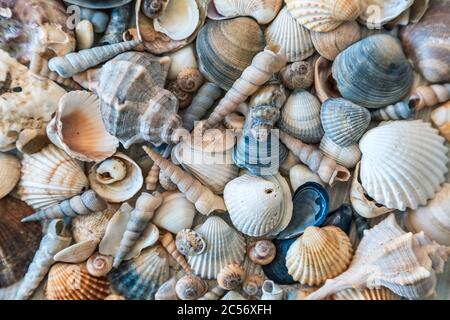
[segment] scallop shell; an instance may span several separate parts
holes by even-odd
[[[85,264],[77,264],[57,263],[50,269],[46,286],[45,295],[48,300],[104,300],[110,293],[109,287],[110,285],[106,277],[95,277],[89,274]]]
[[[420,205],[425,205],[440,189],[440,184],[445,181],[445,175],[448,170],[447,164],[449,160],[447,147],[443,145],[444,140],[431,125],[420,120],[414,121],[397,121],[385,123],[369,131],[364,135],[359,144],[362,155],[360,172],[362,185],[370,197],[389,208],[404,210],[408,208],[415,209]]]
[[[291,14],[297,21],[300,24],[311,30],[322,32],[328,32],[335,29],[344,22],[356,20],[362,9],[359,0],[285,0],[288,9]]]
[[[116,203],[126,201],[132,198],[141,188],[144,180],[141,169],[138,164],[125,154],[118,152],[111,157],[102,162],[96,164],[89,170],[89,179],[91,187],[99,196],[110,202]],[[124,177],[111,183],[107,182],[106,184],[102,177],[104,176],[114,177],[113,173],[114,168],[109,168],[105,172],[99,171],[103,163],[112,159],[116,160],[126,168]]]
[[[285,229],[291,219],[292,213],[292,209],[291,194],[286,181],[280,175],[272,177],[268,176],[264,178],[245,174],[229,182],[226,186],[224,192],[224,200],[233,224],[239,231],[247,235],[255,237],[268,236],[273,236]]]
[[[378,290],[377,288],[371,289],[367,288],[363,290],[351,289],[347,289],[339,292],[333,295],[333,300],[400,300],[400,297],[388,289],[384,287],[380,287]]]
[[[297,22],[291,15],[285,6],[279,13],[275,19],[265,31],[265,35],[266,45],[277,45],[284,49],[288,62],[292,62],[304,60],[313,54],[315,51],[311,38],[310,31],[299,24]]]
[[[255,19],[260,24],[266,24],[271,22],[275,17],[283,4],[282,0],[216,0],[211,2],[210,6],[208,9],[208,16],[210,19],[217,20],[236,17],[239,16],[249,16]]]
[[[245,240],[237,231],[232,228],[223,220],[219,217],[215,216],[211,216],[201,225],[195,228],[195,231],[199,233],[207,243],[207,247],[205,251],[198,255],[188,257],[188,261],[194,273],[204,279],[215,279],[222,268],[227,265],[234,263],[240,264],[244,259],[245,253]]]
[[[173,233],[177,233],[183,229],[191,228],[196,211],[195,206],[190,202],[186,198],[181,192],[164,192],[163,195],[164,199],[162,204],[156,211],[151,222],[160,227]]]
[[[155,295],[155,300],[178,300],[178,297],[176,293],[176,287],[177,279],[175,276],[170,279],[162,284],[159,288]]]
[[[341,229],[333,226],[327,226],[322,228],[314,227],[308,227],[302,236],[295,241],[288,250],[286,258],[286,267],[294,279],[302,284],[313,285],[319,285],[324,284],[325,280],[333,278],[345,271],[349,265],[352,258],[353,252],[352,246],[348,237]]]
[[[20,222],[22,218],[32,213],[33,209],[29,207],[26,203],[8,196],[0,199],[0,260],[2,266],[0,270],[0,288],[6,288],[18,282],[25,274],[39,245],[41,237],[41,226],[37,223],[32,223],[24,224]]]
[[[108,277],[115,290],[128,299],[139,300],[153,300],[156,292],[161,285],[170,278],[169,263],[169,256],[165,249],[157,245],[143,251],[140,256],[132,260],[126,261],[120,265],[118,269],[114,269],[109,273]]]
[[[62,96],[59,102],[59,106],[54,117],[47,127],[47,135],[54,144],[61,148],[72,157],[84,161],[101,161],[113,155],[119,144],[118,140],[107,132],[103,124],[100,109],[100,104],[97,96],[87,91],[72,91]]]
[[[436,194],[434,198],[428,202],[426,206],[422,206],[414,210],[410,210],[406,217],[405,223],[408,229],[413,232],[417,232],[424,231],[426,235],[435,241],[443,245],[450,246],[450,183],[445,183],[440,191]]]
[[[68,156],[64,151],[53,145],[49,145],[39,152],[30,155],[24,154],[22,162],[22,175],[18,187],[18,193],[21,199],[34,208],[39,209],[61,202],[82,192],[88,185],[88,181],[82,169],[76,161]]]
[[[349,146],[342,147],[335,143],[332,139],[328,137],[328,134],[325,134],[320,144],[320,149],[322,153],[326,156],[335,160],[339,164],[349,169],[354,168],[361,158],[361,152],[357,143]]]
[[[176,284],[176,293],[178,297],[182,300],[195,300],[203,296],[208,290],[208,286],[205,281],[198,277],[194,275],[186,275],[179,279]]]
[[[306,143],[319,143],[324,133],[320,119],[321,107],[320,101],[316,97],[305,90],[299,90],[293,92],[286,102],[283,108],[282,107],[281,117],[279,121],[279,126],[282,130]]]
[[[231,264],[222,268],[217,276],[217,281],[220,287],[226,290],[235,290],[242,286],[243,283],[246,276],[246,273],[243,267],[238,264]]]
[[[208,81],[212,82],[225,90],[229,90],[233,84],[240,76],[244,69],[250,65],[254,56],[264,48],[264,38],[261,29],[257,23],[250,18],[244,17],[240,17],[229,20],[217,21],[211,21],[202,28],[197,37],[196,44],[200,68],[202,73]]]
[[[20,162],[17,158],[12,155],[7,154],[3,153],[0,153],[0,180],[2,183],[0,187],[0,199],[6,196],[10,192],[14,189],[20,178],[21,174],[21,166]]]
[[[178,251],[182,254],[186,256],[197,255],[203,253],[205,250],[207,245],[205,241],[196,231],[189,229],[182,229],[177,233],[176,238],[176,246]]]
[[[364,107],[373,108],[384,107],[399,101],[409,93],[413,82],[413,74],[412,69],[405,56],[399,41],[395,38],[387,34],[377,34],[368,37],[354,44],[343,51],[337,56],[333,64],[332,73],[342,97],[351,101]]]
[[[361,34],[359,24],[355,21],[351,21],[344,23],[334,30],[329,32],[318,32],[312,31],[311,36],[312,42],[315,48],[320,54],[323,57],[329,60],[333,61],[337,55],[352,44],[360,40],[361,38]]]
[[[433,123],[437,126],[441,134],[441,135],[445,137],[447,141],[450,141],[450,102],[448,102],[435,109],[431,114],[431,119]]]
[[[363,9],[358,19],[369,27],[373,28],[374,27],[379,28],[383,25],[393,20],[398,17],[404,12],[410,8],[414,2],[414,0],[364,0],[360,2]]]

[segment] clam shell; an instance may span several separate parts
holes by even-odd
[[[444,138],[438,135],[437,130],[432,128],[429,123],[425,123],[420,120],[413,121],[396,121],[384,123],[366,133],[361,140],[359,145],[362,153],[361,166],[361,182],[368,195],[377,202],[391,208],[402,210],[407,208],[415,209],[420,205],[425,205],[440,189],[440,184],[445,181],[445,175],[448,170],[447,163],[449,162],[448,149],[444,144]]]
[[[33,209],[29,207],[26,203],[8,196],[0,199],[0,259],[1,263],[0,274],[0,288],[6,288],[19,281],[25,274],[39,245],[41,237],[41,228],[39,223],[28,223],[24,224],[19,221],[29,214],[33,213]]]
[[[297,21],[300,24],[311,30],[322,32],[327,32],[335,29],[344,22],[356,20],[361,11],[360,1],[358,0],[285,0],[288,9],[291,14]]]
[[[113,155],[119,144],[118,140],[107,132],[103,124],[100,109],[100,104],[97,96],[87,91],[72,91],[62,96],[59,102],[59,106],[55,116],[47,127],[47,135],[54,144],[60,147],[72,157],[84,161],[101,161]]]
[[[450,141],[450,102],[448,102],[435,109],[431,114],[431,119],[433,123],[437,126],[441,134],[441,135],[445,137],[447,141]]]
[[[108,277],[115,290],[126,298],[136,300],[153,300],[156,292],[161,285],[170,278],[169,263],[169,254],[160,245],[156,245],[142,252],[140,256],[132,260],[126,261],[120,265],[118,269],[114,269],[109,273]]]
[[[197,37],[196,44],[200,68],[201,72],[208,81],[212,82],[225,90],[229,90],[233,84],[240,76],[244,69],[250,65],[254,56],[264,48],[264,39],[262,30],[256,22],[250,18],[244,17],[239,17],[234,19],[219,21],[211,21],[202,28]]]
[[[439,243],[443,245],[450,246],[450,183],[445,183],[440,191],[436,194],[434,198],[428,202],[426,206],[421,206],[414,210],[410,210],[406,217],[405,223],[407,227],[411,232],[417,232],[424,231],[427,236]]]
[[[324,133],[320,119],[321,107],[320,101],[316,97],[305,90],[298,90],[293,92],[284,105],[281,112],[281,117],[279,121],[279,126],[282,130],[306,143],[319,143]]]
[[[56,204],[81,193],[89,185],[88,180],[79,164],[62,150],[53,145],[49,145],[39,152],[30,155],[24,154],[22,162],[22,175],[18,187],[18,193],[21,199],[34,208],[38,209]]]
[[[291,238],[293,239],[281,240],[276,239],[273,242],[276,248],[276,255],[274,259],[271,263],[262,266],[265,276],[279,284],[292,284],[295,282],[291,275],[288,272],[286,265],[286,256],[288,251],[290,247],[296,240],[296,238]]]
[[[258,237],[271,235],[279,229],[281,224],[283,224],[285,219],[284,215],[289,215],[292,213],[283,211],[283,202],[290,200],[290,193],[284,194],[285,190],[275,181],[265,179],[261,177],[252,176],[245,174],[231,181],[226,185],[224,193],[224,200],[234,226],[241,232],[249,236]]]
[[[298,164],[294,166],[289,170],[289,180],[291,184],[291,189],[296,191],[299,187],[308,182],[314,182],[323,186],[324,186],[324,183],[317,174],[313,172],[306,166],[302,164]]]
[[[0,153],[0,180],[2,183],[0,187],[0,199],[6,196],[10,192],[14,189],[20,178],[21,174],[21,166],[20,162],[17,158],[12,155],[7,154],[3,153]]]
[[[327,280],[335,277],[347,269],[352,258],[353,252],[352,246],[348,237],[341,229],[333,226],[327,226],[322,228],[312,227],[308,227],[302,236],[295,241],[288,250],[286,258],[286,266],[293,279],[303,284],[312,285],[319,285],[323,283]]]
[[[112,183],[106,184],[99,180],[98,169],[101,163],[97,163],[90,169],[88,178],[92,189],[102,198],[110,202],[116,203],[126,201],[132,198],[141,188],[144,180],[141,169],[138,164],[125,154],[117,152],[109,159],[117,159],[126,166],[126,176],[121,180]]]
[[[375,289],[369,289],[367,288],[363,290],[351,289],[347,289],[339,292],[333,295],[333,300],[400,300],[400,297],[388,289],[384,287],[380,287],[379,289],[373,288]]]
[[[363,9],[358,19],[369,27],[375,27],[379,28],[383,25],[399,16],[413,5],[414,0],[362,0],[361,5]]]
[[[84,263],[78,264],[57,263],[52,266],[49,272],[45,293],[46,298],[49,300],[103,300],[109,295],[110,291],[109,289],[110,285],[106,277],[95,277],[89,274]]]
[[[176,277],[172,277],[172,278],[162,284],[159,288],[155,295],[155,300],[178,300],[178,295],[177,297],[175,286],[176,288],[177,279]]]
[[[183,229],[187,229],[191,228],[196,211],[195,206],[191,202],[187,200],[183,193],[179,192],[164,192],[163,195],[164,199],[162,204],[156,211],[152,220],[154,224],[173,233],[177,233]]]
[[[260,24],[266,24],[273,20],[282,6],[283,2],[282,0],[216,0],[211,2],[210,6],[208,9],[208,17],[214,20],[218,20],[240,16],[249,16],[255,19]]]
[[[384,107],[399,101],[410,92],[413,81],[413,74],[412,69],[403,53],[402,48],[398,40],[391,36],[386,34],[377,34],[368,37],[354,44],[343,51],[337,56],[333,64],[332,73],[342,97],[351,101],[364,107],[373,108]],[[360,58],[364,55],[364,59]]]
[[[332,139],[328,137],[328,134],[325,134],[320,144],[320,149],[324,155],[335,160],[339,164],[349,169],[354,168],[361,158],[361,152],[357,143],[349,146],[343,147],[335,143]]]
[[[95,251],[99,243],[95,240],[86,240],[81,242],[76,243],[58,252],[53,258],[55,261],[69,263],[80,263],[86,261]]]
[[[195,231],[200,234],[207,243],[207,247],[205,251],[198,255],[188,257],[188,262],[194,273],[204,279],[215,279],[222,268],[227,265],[234,263],[242,264],[245,254],[245,240],[240,234],[219,217],[215,216],[211,216],[201,225],[195,228]]]
[[[310,31],[299,24],[297,22],[291,15],[285,6],[279,13],[275,19],[265,31],[265,35],[266,45],[277,45],[284,49],[288,62],[292,62],[304,60],[313,54],[315,51],[311,38]]]

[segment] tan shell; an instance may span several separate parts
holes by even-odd
[[[288,272],[294,279],[302,284],[313,285],[318,285],[322,284],[327,280],[335,277],[345,271],[349,265],[353,254],[352,246],[348,237],[341,229],[333,226],[322,227],[324,228],[312,227],[308,227],[302,236],[297,239],[291,246],[288,251],[286,257],[286,265]]]
[[[196,211],[194,205],[189,201],[186,198],[181,192],[163,192],[163,203],[156,211],[152,221],[157,226],[173,233],[176,233],[185,228],[191,228]]]
[[[250,260],[254,263],[260,265],[266,265],[272,262],[276,255],[276,247],[271,241],[267,240],[261,240],[256,242],[249,246],[247,250],[247,254]]]
[[[182,300],[195,300],[203,296],[208,290],[208,286],[205,281],[198,277],[194,275],[186,275],[178,280],[176,284],[176,293],[178,297]]]
[[[76,217],[72,219],[71,228],[72,234],[75,242],[82,242],[86,240],[95,240],[96,242],[100,242],[104,235],[109,221],[117,210],[117,205],[109,205],[106,209],[102,211],[87,215]]]
[[[0,188],[0,199],[7,195],[11,191],[12,191],[18,182],[20,178],[21,172],[21,166],[20,162],[17,158],[12,155],[6,154],[4,153],[0,153],[0,181],[2,181]]]
[[[238,264],[230,264],[221,269],[217,276],[217,281],[220,287],[226,290],[233,290],[237,289],[242,285],[244,280],[246,276],[245,270]]]
[[[344,290],[337,293],[333,295],[333,300],[400,300],[401,298],[397,295],[385,287],[378,288],[370,289],[367,288],[363,290],[351,289]]]
[[[288,65],[279,71],[279,78],[282,84],[287,88],[291,90],[300,89],[307,89],[311,87],[314,82],[314,74],[315,64],[317,60],[318,56],[315,55],[311,57],[304,61],[299,61]]]
[[[245,279],[242,285],[242,289],[246,295],[251,296],[258,296],[260,295],[262,290],[262,286],[264,282],[264,276],[262,276],[258,274],[251,274],[253,275],[248,275]]]
[[[87,270],[91,275],[95,277],[99,277],[106,276],[112,268],[113,266],[113,257],[111,256],[107,256],[103,255],[98,252],[96,252],[87,260],[86,264]]]
[[[260,24],[266,24],[273,20],[282,6],[283,2],[282,0],[212,0],[208,12],[208,17],[213,20],[237,17],[238,16],[251,16]]]
[[[450,141],[450,101],[449,101],[434,110],[431,114],[431,119],[433,123],[437,126],[441,134],[441,135],[445,137],[447,141]]]
[[[340,97],[339,91],[338,91],[336,83],[332,75],[332,62],[329,61],[321,56],[318,59],[315,64],[314,79],[314,85],[317,96],[322,103],[326,101],[327,99]]]
[[[46,146],[50,143],[46,133],[46,128],[40,128],[38,129],[26,129],[20,132],[18,139],[16,142],[16,147],[20,152],[28,154],[32,154],[40,151]]]

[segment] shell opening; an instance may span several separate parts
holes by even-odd
[[[271,188],[267,188],[269,189],[265,189],[265,193],[268,194],[274,193],[272,192],[275,191]]]
[[[125,162],[118,158],[111,158],[102,162],[98,167],[96,171],[96,177],[98,181],[103,184],[110,184],[116,182],[121,181],[126,178],[127,172],[127,168]]]

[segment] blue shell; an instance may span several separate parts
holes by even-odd
[[[340,208],[336,210],[327,217],[323,225],[325,226],[330,225],[336,226],[340,228],[345,232],[348,234],[349,233],[353,217],[353,209],[351,205],[349,204],[343,204]]]
[[[362,239],[364,235],[364,230],[370,229],[370,226],[367,219],[354,212],[354,218],[357,234],[359,239]]]
[[[298,236],[303,233],[306,228],[310,226],[320,226],[324,222],[328,212],[329,206],[329,197],[326,189],[319,184],[314,182],[307,182],[298,188],[294,194],[293,199],[293,213],[292,218],[287,228],[280,233],[277,237],[279,239],[289,239]]]
[[[286,160],[288,153],[287,148],[281,143],[275,129],[270,131],[265,141],[255,139],[250,130],[244,128],[243,133],[239,138],[232,155],[233,160],[238,167],[246,169],[253,175],[275,175],[278,171],[281,164]]]
[[[100,41],[102,45],[118,43],[123,41],[123,36],[122,38],[123,33],[127,30],[130,22],[131,14],[131,3],[123,6],[112,9],[110,16],[110,20],[107,28],[103,36]]]
[[[297,239],[295,238],[291,239],[285,240],[274,240],[273,242],[276,247],[276,255],[273,261],[269,264],[262,267],[264,272],[267,277],[273,281],[278,284],[291,284],[296,283],[290,274],[289,276],[286,264],[286,258],[287,252],[292,243]]]

